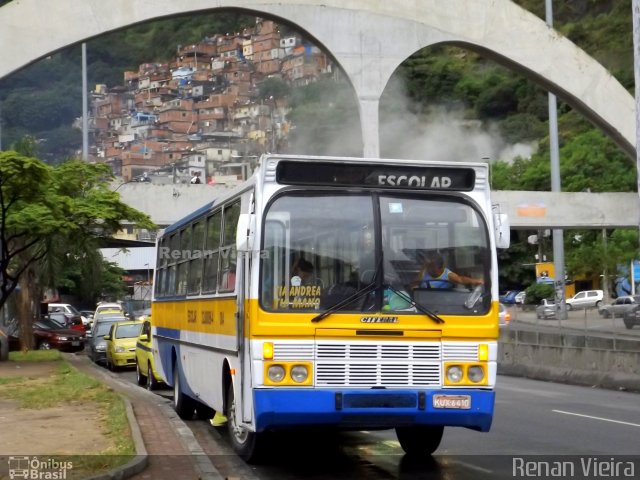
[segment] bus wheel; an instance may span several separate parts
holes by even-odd
[[[208,406],[200,402],[198,402],[195,407],[196,415],[199,420],[211,420],[215,414],[215,410]]]
[[[193,416],[195,408],[195,402],[182,391],[178,366],[176,365],[173,370],[174,392],[174,409],[181,419],[190,420]]]
[[[136,377],[137,385],[140,386],[145,386],[147,382],[147,379],[141,371],[139,363],[136,360]]]
[[[396,434],[399,442],[403,450],[410,455],[418,455],[431,454],[439,447],[443,434],[444,426],[415,426],[413,427],[396,427]]]
[[[259,461],[259,441],[261,434],[250,431],[244,427],[236,423],[236,414],[235,416],[236,407],[233,390],[233,385],[229,385],[227,392],[227,427],[233,448],[237,455],[244,459],[248,463],[255,463]]]

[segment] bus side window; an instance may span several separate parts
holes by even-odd
[[[218,211],[207,219],[207,228],[205,240],[205,251],[204,266],[203,285],[202,290],[205,292],[215,292],[217,283],[218,273],[218,263],[220,243],[222,212]]]
[[[227,292],[235,290],[235,275],[236,259],[231,256],[235,255],[234,247],[236,244],[236,234],[238,221],[240,214],[240,202],[236,202],[223,208],[223,233],[220,251],[220,273],[218,277],[219,282],[218,286],[218,290]]]

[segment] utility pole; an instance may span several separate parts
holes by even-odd
[[[555,273],[554,277],[555,299],[559,309],[557,316],[559,320],[563,320],[567,318],[565,299],[565,281],[563,229],[553,229],[553,244],[554,266]],[[557,120],[557,101],[555,95],[550,92],[548,93],[549,117],[550,153],[551,163],[551,188],[552,192],[561,192],[560,162],[559,157],[558,125]],[[552,0],[546,0],[546,22],[549,27],[553,29],[553,17]]]
[[[82,143],[82,160],[86,162],[88,159],[88,102],[87,97],[88,93],[87,82],[87,66],[86,47],[86,43],[82,43]]]

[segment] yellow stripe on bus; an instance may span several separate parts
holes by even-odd
[[[217,299],[203,299],[168,301],[154,302],[152,309],[152,318],[155,327],[166,328],[202,333],[211,333],[229,335],[235,335],[237,331],[236,320],[237,305],[234,296]]]
[[[481,339],[484,341],[497,339],[499,332],[497,314],[499,302],[493,302],[493,307],[487,315],[471,316],[444,316],[445,324],[437,324],[424,314],[397,314],[343,313],[337,312],[316,323],[311,321],[315,313],[266,312],[259,308],[258,300],[247,300],[244,332],[251,337],[310,337],[319,336],[336,338],[341,337],[363,337],[363,331],[375,333],[381,331],[398,333],[378,337],[389,341],[413,338],[459,340]],[[235,335],[237,331],[236,318],[237,307],[235,297],[154,302],[152,315],[154,326],[202,333],[211,333],[227,335]],[[375,323],[364,319],[397,317],[397,323]]]

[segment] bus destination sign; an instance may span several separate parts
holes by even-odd
[[[340,186],[345,187],[355,186],[402,189],[436,190],[443,191],[472,191],[475,184],[475,172],[473,168],[467,167],[414,166],[398,165],[364,165],[349,163],[316,163],[289,161],[284,160],[278,163],[276,175],[277,182],[281,184],[294,185]]]

